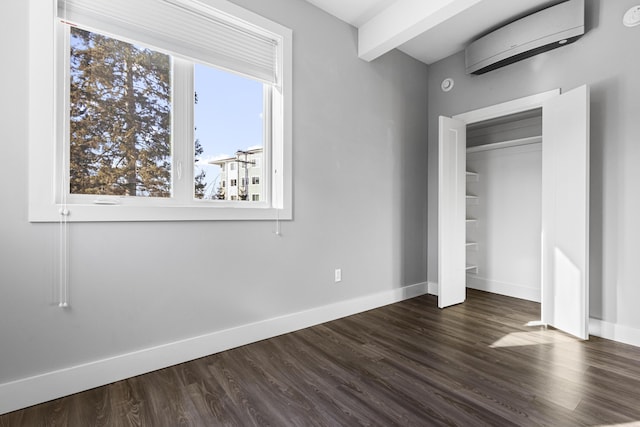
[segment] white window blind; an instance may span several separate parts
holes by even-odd
[[[269,83],[279,85],[279,45],[282,41],[280,36],[223,12],[204,1],[188,0],[57,0],[58,17],[61,21],[132,43],[137,43],[176,56],[207,65],[218,67]]]

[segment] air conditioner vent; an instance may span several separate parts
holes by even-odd
[[[584,34],[584,0],[570,0],[544,9],[522,18],[500,28],[471,43],[465,50],[465,61],[467,74],[482,74],[527,58],[574,42]]]

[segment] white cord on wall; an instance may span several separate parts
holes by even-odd
[[[59,284],[58,307],[65,308],[69,307],[69,225],[67,220],[69,213],[65,203],[60,210],[59,233]]]
[[[58,135],[58,143],[63,144],[60,169],[60,183],[59,194],[60,200],[59,241],[59,249],[58,306],[64,309],[69,307],[69,275],[70,265],[69,248],[70,244],[69,239],[69,228],[68,217],[70,212],[67,205],[68,179],[68,149],[67,138],[69,138],[69,129],[68,125],[69,121],[69,99],[68,86],[70,83],[69,67],[65,65],[64,72],[63,96],[65,108],[64,117],[62,121],[62,133]],[[65,57],[70,53],[70,36],[66,35],[64,43],[64,52]],[[63,15],[66,22],[67,18],[65,1]]]
[[[275,207],[276,215],[276,226],[275,235],[277,236],[281,236],[280,226],[279,211],[280,213],[279,204],[279,200],[278,198],[279,194],[278,190],[280,186],[276,183],[275,188],[274,200],[272,205]],[[278,172],[279,171],[275,170],[273,175],[277,176]]]

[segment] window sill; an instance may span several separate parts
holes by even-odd
[[[70,222],[127,222],[150,221],[215,221],[220,220],[225,221],[242,220],[292,220],[292,214],[291,209],[279,209],[256,203],[246,207],[246,202],[220,202],[226,205],[181,206],[177,205],[172,206],[152,207],[119,205],[68,205],[66,220]],[[29,222],[59,222],[62,218],[60,205],[48,205],[46,206],[31,206],[29,217]]]

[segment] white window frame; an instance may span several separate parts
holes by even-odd
[[[61,171],[59,127],[61,110],[58,92],[60,57],[68,53],[60,52],[60,29],[56,14],[56,0],[28,0],[30,13],[29,70],[29,221],[34,222],[59,222],[64,214],[66,222],[115,221],[243,220],[292,220],[292,34],[291,30],[225,0],[199,0],[222,12],[280,36],[279,55],[282,60],[278,65],[279,83],[265,91],[265,104],[275,119],[265,125],[265,135],[269,136],[265,145],[265,201],[250,203],[243,201],[186,199],[107,196],[62,197],[59,179]],[[184,179],[172,182],[174,186],[188,186],[193,195],[193,173],[184,167],[192,168],[193,161],[183,161],[181,165],[173,164],[174,169],[181,166]],[[190,152],[181,154],[182,159],[193,159],[193,144],[186,144],[188,148],[180,147]]]

